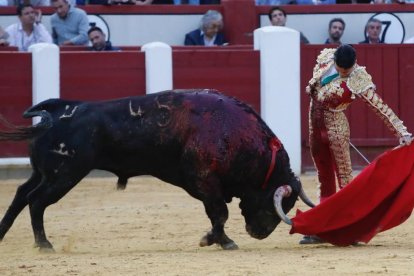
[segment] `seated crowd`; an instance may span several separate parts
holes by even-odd
[[[208,4],[206,5],[220,4],[220,0],[68,0],[72,6],[79,5],[119,5],[123,4],[130,5],[149,5],[153,4],[172,5],[180,5],[184,4],[195,5],[201,5]],[[0,0],[0,6],[15,6],[21,4],[29,4],[29,3],[35,7],[47,6],[51,6],[51,0]]]
[[[222,0],[69,0],[71,5],[116,5],[120,4],[135,5],[150,5],[154,4],[171,5],[211,5],[220,4]],[[407,3],[414,3],[414,0],[251,0],[255,1],[256,5],[306,5],[341,4],[370,4]],[[15,6],[19,4],[31,4],[35,7],[46,6],[51,6],[51,0],[0,0],[0,6]]]
[[[106,36],[102,29],[89,23],[87,15],[85,11],[71,4],[70,0],[48,0],[55,11],[50,18],[51,32],[50,34],[42,23],[42,13],[40,9],[34,7],[34,5],[29,3],[18,5],[16,10],[18,21],[3,30],[0,25],[0,45],[17,47],[21,51],[27,51],[30,45],[38,43],[53,43],[59,46],[73,45],[84,46],[92,45],[86,49],[93,51],[119,51],[120,47],[113,47],[110,41],[106,40]],[[229,45],[223,33],[223,17],[221,13],[215,10],[208,10],[201,18],[198,28],[184,35],[184,45],[220,46]],[[365,25],[365,40],[358,42],[361,44],[374,44],[385,43],[381,39],[382,25],[382,21],[371,17]],[[324,43],[327,44],[342,44],[341,38],[344,33],[346,24],[342,18],[337,17],[330,20],[328,27],[328,36]],[[283,27],[286,26],[287,18],[287,12],[281,7],[277,6],[271,8],[268,13],[270,25]],[[310,43],[304,34],[300,31],[300,42],[306,44]],[[412,39],[408,39],[405,43],[412,43]],[[45,0],[37,0],[40,2]]]

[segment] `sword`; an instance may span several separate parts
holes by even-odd
[[[367,164],[370,164],[370,161],[354,146],[356,145],[353,145],[350,141],[349,143],[354,150],[364,159],[364,162],[365,160]]]

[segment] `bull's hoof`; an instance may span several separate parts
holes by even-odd
[[[238,245],[234,242],[233,241],[225,244],[222,244],[221,247],[225,250],[235,250],[239,249]]]
[[[116,189],[119,190],[125,190],[126,188],[126,182],[125,184],[121,183],[117,183]]]
[[[211,238],[209,240],[209,236],[208,234],[203,237],[202,238],[199,243],[199,246],[202,247],[209,246],[213,244],[213,242]]]
[[[39,252],[44,253],[54,253],[55,251],[52,245],[49,241],[44,241],[42,242],[36,242],[34,246],[35,248],[39,248]]]
[[[41,248],[43,247],[39,248],[39,252],[42,253],[47,253],[45,254],[51,253],[55,253],[55,252],[54,248]]]
[[[219,240],[214,238],[214,235],[210,232],[207,234],[201,239],[199,244],[201,248],[202,247],[209,246],[215,243],[220,245],[224,250],[235,250],[239,249],[239,248],[235,242],[230,239],[226,236],[224,240],[223,239]]]

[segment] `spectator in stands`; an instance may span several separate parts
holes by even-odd
[[[258,5],[312,5],[331,4],[336,4],[336,0],[255,0],[257,6]]]
[[[50,6],[50,0],[6,0],[7,3],[7,1],[9,2],[8,5],[10,6],[14,6],[14,5],[18,6],[19,5],[30,4],[34,7],[46,6]],[[1,3],[0,5],[1,7]]]
[[[336,4],[336,0],[297,0],[297,4],[301,5],[306,4],[323,5],[325,5]]]
[[[68,2],[68,0],[51,0],[51,3],[55,10],[55,13],[51,17],[51,24],[53,32],[53,41],[58,45],[87,45],[88,41],[88,37],[87,32],[89,28],[89,24],[86,12],[80,9],[71,6]]]
[[[336,3],[339,4],[388,4],[393,3],[404,4],[408,2],[409,1],[403,0],[336,0]]]
[[[164,5],[165,4],[169,4],[173,5],[174,4],[174,0],[93,0],[94,2],[101,1],[106,1],[105,4],[120,5],[124,4],[137,5],[143,5],[160,4]]]
[[[345,23],[343,19],[341,18],[334,18],[330,20],[328,30],[329,37],[326,39],[325,44],[338,44],[338,45],[342,44],[341,39],[342,36],[344,32],[345,27]]]
[[[112,46],[111,42],[106,40],[106,36],[102,30],[101,28],[94,26],[89,29],[88,33],[89,39],[92,45],[89,49],[89,50],[94,51],[120,51],[120,48]]]
[[[221,3],[221,0],[174,0],[174,4],[177,5],[214,5],[218,4],[217,5]]]
[[[287,19],[287,14],[285,10],[280,7],[273,7],[269,10],[268,15],[271,25],[285,27]],[[302,32],[300,32],[300,42],[305,44],[309,44],[309,42]]]
[[[9,36],[8,41],[10,46],[14,46],[18,47],[19,51],[28,51],[29,46],[38,43],[52,43],[52,38],[51,36],[45,27],[41,22],[42,12],[38,9],[34,9],[31,4],[25,4],[17,6],[17,15],[19,19],[19,22],[11,25],[6,28],[6,32],[7,32]]]
[[[380,37],[382,30],[382,22],[379,20],[375,18],[370,18],[372,19],[369,19],[365,27],[365,35],[366,37],[364,41],[359,42],[359,44],[378,44],[383,43],[383,42]]]
[[[208,5],[219,4],[222,2],[219,0],[200,0],[199,3],[199,4],[204,5]]]
[[[2,27],[0,25],[0,46],[7,46],[9,45],[8,40],[8,33],[4,31]]]
[[[159,4],[169,4],[173,5],[174,3],[174,1],[172,0],[134,0],[136,5],[142,5]]]
[[[371,4],[372,0],[336,0],[336,3],[339,4]]]
[[[210,46],[225,45],[227,44],[223,34],[220,32],[223,27],[223,18],[220,12],[213,10],[208,10],[203,16],[201,20],[199,29],[198,29],[186,34],[184,44],[187,45],[199,45]]]
[[[282,5],[293,4],[297,4],[297,0],[255,0],[256,5]]]

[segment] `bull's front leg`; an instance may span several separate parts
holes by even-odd
[[[227,250],[231,250],[238,249],[237,244],[226,235],[224,231],[224,226],[228,218],[228,209],[224,199],[220,198],[215,199],[211,199],[203,201],[204,206],[207,214],[211,222],[212,226],[212,230],[203,237],[200,242],[200,246],[209,246],[215,243],[220,245],[223,249]]]

